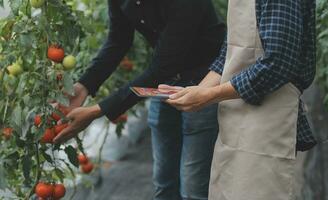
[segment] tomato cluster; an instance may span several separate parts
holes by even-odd
[[[48,128],[46,128],[46,129],[40,141],[40,142],[44,144],[49,143],[53,143],[53,139],[59,134],[66,128],[68,127],[68,124],[67,123],[57,124],[62,118],[63,120],[62,116],[66,116],[69,112],[69,110],[62,106],[58,108],[57,111],[52,113],[50,118],[47,120],[47,124]],[[40,115],[36,115],[34,119],[34,124],[37,128],[38,127],[42,124],[42,118]],[[54,126],[52,122],[56,123]]]
[[[81,167],[81,171],[86,174],[87,174],[91,173],[94,167],[93,163],[89,160],[87,156],[83,154],[79,154],[78,156],[78,160]]]
[[[56,184],[40,182],[36,185],[35,189],[35,193],[39,199],[40,200],[58,200],[64,197],[66,193],[66,189],[64,185],[62,184]]]
[[[58,45],[50,45],[47,52],[47,57],[54,62],[58,64],[55,65],[56,68],[61,68],[61,66],[62,66],[64,70],[70,70],[74,68],[75,68],[77,62],[75,57],[73,55],[69,55],[65,56],[65,52],[63,48]]]

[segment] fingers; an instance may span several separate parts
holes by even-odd
[[[187,89],[188,88],[184,89],[176,93],[169,96],[169,99],[172,100],[176,100],[180,98],[181,98],[187,94],[188,94],[189,90]]]
[[[167,100],[167,104],[168,103],[174,107],[178,110],[188,112],[193,112],[199,110],[198,106],[194,105],[186,105],[180,100],[176,101],[178,100]]]
[[[164,84],[160,84],[158,87],[159,91],[162,92],[168,92],[175,91],[179,91],[185,88],[178,86],[172,86]]]
[[[60,125],[64,124],[65,123],[72,122],[70,123],[69,123],[68,127],[64,129],[54,138],[53,142],[57,144],[60,143],[62,143],[70,139],[74,136],[75,130],[73,127],[74,127],[75,121],[74,123],[75,116],[74,109],[73,111],[68,114],[67,113],[66,119],[63,119],[59,120],[57,124]]]
[[[74,130],[72,128],[71,124],[66,128],[54,138],[53,142],[56,144],[62,143],[72,138],[73,136],[72,137]]]

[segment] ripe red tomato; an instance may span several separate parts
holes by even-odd
[[[58,114],[54,112],[53,112],[51,116],[57,123],[61,118],[62,117]]]
[[[53,198],[55,199],[59,199],[65,196],[66,190],[65,186],[62,184],[56,184],[54,185]]]
[[[63,130],[68,127],[68,124],[62,124],[60,125],[56,125],[54,128],[55,136],[56,136]]]
[[[39,182],[36,187],[35,190],[36,195],[39,197],[46,199],[52,196],[53,195],[54,187],[52,185],[40,182]]]
[[[54,131],[54,129],[52,128],[47,128],[45,131],[45,132],[42,138],[41,139],[41,143],[53,143],[53,140],[55,136]]]
[[[57,109],[64,115],[66,116],[69,112],[69,108],[64,106],[59,106]]]
[[[63,61],[63,60],[65,56],[65,54],[64,49],[56,45],[51,45],[48,49],[47,55],[49,59],[53,61],[58,63]]]
[[[40,115],[36,115],[34,119],[34,124],[36,127],[40,127],[38,126],[42,123],[42,119]]]
[[[3,135],[5,138],[6,140],[7,138],[7,140],[11,138],[13,130],[13,128],[7,127],[8,128],[4,128],[3,131],[2,129]]]
[[[88,157],[83,154],[79,154],[78,157],[79,164],[82,165],[87,164],[89,161],[89,159],[87,158]]]
[[[128,119],[128,115],[127,114],[123,114],[116,119],[112,121],[114,124],[123,123],[127,121]]]
[[[120,65],[122,69],[123,68],[125,70],[129,71],[133,70],[134,65],[132,61],[130,60],[128,60],[130,59],[126,57],[121,61]]]
[[[86,174],[88,174],[93,170],[94,166],[91,162],[87,162],[87,163],[82,165],[81,168],[82,172]]]

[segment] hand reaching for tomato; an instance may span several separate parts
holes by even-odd
[[[74,109],[66,116],[69,121],[67,128],[63,130],[54,138],[53,142],[56,143],[63,143],[75,137],[83,130],[89,126],[93,120],[102,116],[101,110],[98,104],[94,106],[88,107],[79,107]],[[58,121],[59,124],[63,123],[62,121]]]

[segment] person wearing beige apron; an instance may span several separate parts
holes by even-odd
[[[257,0],[229,0],[227,22],[228,28],[227,43],[224,68],[218,85],[213,77],[219,77],[211,72],[199,86],[186,88],[171,97],[167,102],[182,110],[193,111],[212,103],[219,101],[218,119],[220,127],[219,137],[216,144],[212,165],[209,196],[209,200],[290,200],[295,199],[294,188],[294,168],[296,156],[297,133],[300,128],[298,123],[304,116],[300,104],[300,91],[291,80],[269,92],[263,98],[260,105],[253,105],[240,98],[240,90],[235,90],[236,86],[232,84],[232,80],[265,58],[265,52],[262,46],[257,20]],[[267,0],[266,8],[280,8],[273,6],[278,5],[283,8],[302,6],[297,1],[275,0]],[[315,65],[311,65],[309,69],[313,70],[309,82],[313,81]],[[159,86],[168,90],[170,86]],[[275,14],[283,19],[283,15]],[[170,87],[174,89],[179,90],[178,88]],[[267,18],[261,20],[268,20],[268,15]],[[306,123],[301,126],[309,125]]]

